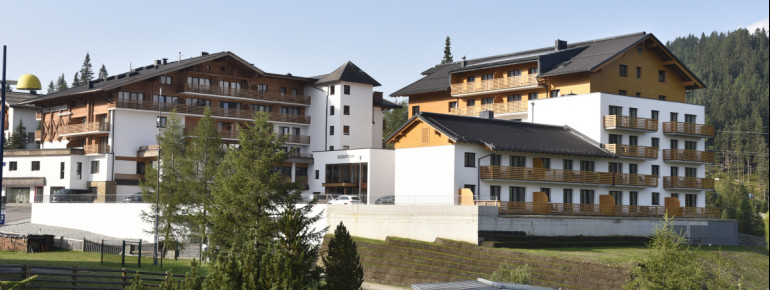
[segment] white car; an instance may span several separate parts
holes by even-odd
[[[335,199],[328,202],[328,204],[362,204],[362,202],[358,196],[350,195],[340,195]]]

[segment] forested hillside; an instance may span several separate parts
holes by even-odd
[[[769,65],[768,36],[765,30],[752,32],[742,29],[726,33],[713,32],[709,35],[680,37],[665,45],[706,84],[706,88],[689,92],[686,100],[690,103],[705,105],[707,124],[715,126],[716,136],[708,142],[708,149],[716,152],[717,162],[711,172],[713,176],[732,184],[728,187],[747,186],[741,191],[753,193],[753,204],[757,210],[767,211],[768,159],[768,117],[770,91],[768,85]],[[735,209],[740,207],[740,200],[728,202],[717,197],[711,205]]]

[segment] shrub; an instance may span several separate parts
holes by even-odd
[[[526,265],[520,266],[514,265],[508,262],[502,262],[498,267],[492,274],[489,278],[489,280],[497,282],[513,283],[520,284],[531,284],[531,268]]]

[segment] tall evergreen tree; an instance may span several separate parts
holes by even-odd
[[[328,242],[328,250],[327,255],[322,258],[325,267],[326,277],[326,285],[328,289],[352,289],[350,290],[360,289],[363,279],[363,270],[357,250],[357,247],[343,223],[342,222],[336,227],[334,235]]]
[[[62,74],[57,80],[56,87],[56,91],[62,91],[68,89],[68,87],[67,83],[65,79],[65,76],[62,72]]]
[[[78,72],[77,71],[74,75],[73,80],[71,85],[73,88],[81,85],[81,77],[80,77]]]
[[[104,64],[103,64],[100,69],[98,75],[98,79],[104,80],[105,79],[108,77],[108,73],[106,68]]]
[[[451,51],[451,41],[449,36],[447,36],[445,42],[444,54],[443,58],[441,62],[442,64],[451,63],[453,62],[453,57]]]
[[[48,86],[47,93],[48,94],[50,94],[56,92],[56,87],[54,85],[53,81],[51,81]]]
[[[90,57],[90,53],[89,55],[88,51],[85,57],[81,68],[79,71],[80,75],[80,79],[79,83],[82,84],[87,84],[89,80],[90,81],[93,80],[94,73],[91,62]]]
[[[20,120],[19,124],[15,127],[14,131],[10,137],[6,142],[5,147],[7,149],[26,149],[27,141],[27,135],[26,128],[23,124],[23,121]]]

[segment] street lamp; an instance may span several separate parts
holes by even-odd
[[[158,265],[159,239],[159,204],[160,186],[161,178],[160,180],[161,162],[161,149],[160,138],[162,123],[161,98],[163,98],[162,92],[163,86],[163,82],[161,82],[159,90],[158,100],[158,115],[156,119],[156,126],[158,130],[158,134],[156,138],[158,145],[158,158],[157,173],[156,194],[155,207],[154,242],[153,263],[154,267]]]
[[[0,99],[0,132],[2,132],[0,135],[0,163],[4,168],[4,156],[5,134],[6,105],[6,54],[7,48],[4,44],[3,46],[2,77]],[[17,83],[17,89],[24,90],[29,90],[33,92],[41,89],[41,85],[39,79],[33,75],[29,74],[26,74],[21,77]],[[4,222],[5,206],[7,202],[8,196],[7,190],[5,199],[0,200],[0,215],[2,215],[1,221],[2,219]],[[3,172],[0,168],[0,187],[2,187],[2,182]]]

